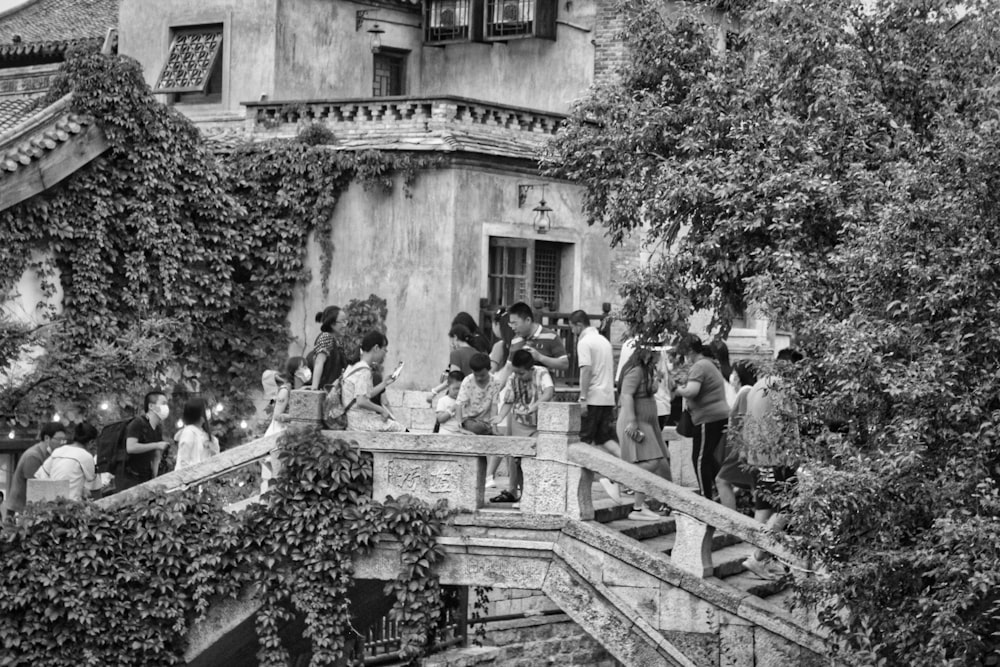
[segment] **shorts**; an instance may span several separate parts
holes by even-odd
[[[581,419],[580,439],[582,442],[599,446],[609,441],[617,441],[616,422],[614,412],[614,406],[598,405],[600,406],[588,406],[586,414]]]
[[[787,511],[787,507],[778,507],[772,502],[774,495],[785,491],[797,483],[796,472],[794,468],[783,466],[762,466],[753,469],[753,494],[755,510]]]

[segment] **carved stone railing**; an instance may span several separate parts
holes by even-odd
[[[340,100],[327,100],[247,102],[247,135],[256,138],[293,136],[303,123],[319,123],[333,131],[334,145],[352,146],[352,142],[395,143],[401,148],[459,150],[465,138],[471,147],[489,150],[489,143],[495,148],[513,149],[512,143],[535,147],[556,134],[566,116],[559,114],[458,97],[438,96],[434,97],[390,97]]]

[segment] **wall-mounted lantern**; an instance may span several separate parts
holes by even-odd
[[[370,36],[370,45],[372,53],[378,54],[382,48],[382,36],[385,32],[377,22],[367,31]]]
[[[543,187],[543,193],[539,204],[533,209],[534,213],[534,228],[537,233],[542,234],[548,233],[552,226],[551,214],[552,210],[546,203],[544,196],[544,184]]]

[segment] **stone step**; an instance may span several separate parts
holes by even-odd
[[[726,584],[736,587],[752,595],[763,598],[768,598],[789,586],[791,580],[787,578],[777,581],[766,580],[748,571],[744,571],[738,574],[726,576],[723,580]]]
[[[724,578],[733,575],[737,575],[745,571],[742,565],[743,561],[753,553],[754,547],[748,543],[737,542],[726,545],[718,550],[713,550],[714,575],[720,578]]]
[[[672,533],[675,529],[675,520],[671,517],[663,517],[657,521],[637,521],[629,520],[626,514],[626,518],[614,520],[606,523],[608,527],[618,531],[627,536],[640,542]]]
[[[673,526],[671,526],[671,531],[654,534],[649,537],[643,538],[637,538],[632,535],[627,535],[636,538],[646,547],[655,551],[667,554],[669,555],[674,545],[676,537],[674,533]],[[725,533],[717,533],[713,535],[712,544],[713,555],[717,554],[734,545],[743,545],[739,538],[733,535]],[[717,565],[719,562],[719,555],[714,555],[713,560]],[[648,522],[653,526],[658,522]]]

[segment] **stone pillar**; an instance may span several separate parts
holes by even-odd
[[[542,403],[539,407],[536,457],[522,459],[522,469],[524,477],[521,507],[522,512],[540,514],[555,514],[579,520],[591,520],[594,516],[591,494],[592,472],[568,463],[567,450],[569,445],[579,442],[580,418],[580,406],[576,403],[553,403]]]
[[[294,428],[323,427],[322,414],[323,403],[326,393],[322,391],[314,391],[305,389],[291,390],[287,412],[289,417],[288,428]],[[270,485],[270,481],[280,473],[281,467],[277,449],[271,451],[268,461],[262,461],[262,479],[260,489],[262,495],[267,492]]]
[[[299,389],[290,391],[288,411],[290,426],[323,428],[323,405],[326,393],[322,391],[314,391],[307,389]]]
[[[676,511],[671,513],[675,519],[675,543],[671,553],[671,560],[680,568],[702,578],[713,576],[714,572],[714,567],[712,559],[712,543],[715,528],[704,523],[688,515]]]

